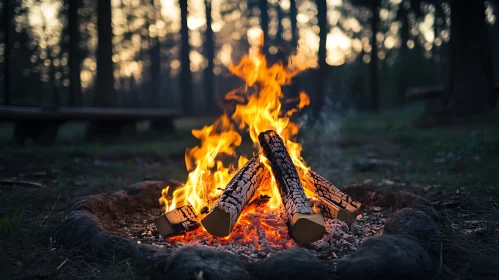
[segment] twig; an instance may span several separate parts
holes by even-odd
[[[56,268],[56,272],[57,271],[63,267],[66,263],[68,260],[68,258],[67,258]]]
[[[48,218],[54,209],[56,205],[62,194],[61,192],[55,202],[51,208],[51,210],[44,218],[40,224],[41,227]]]
[[[440,267],[442,270],[443,264],[443,243],[444,242],[440,241],[440,246],[441,244],[440,249]]]
[[[24,181],[6,180],[0,180],[0,185],[5,185],[8,187],[12,187],[16,185],[22,185],[26,187],[32,187],[45,188],[45,186],[40,183],[31,181]]]
[[[52,207],[51,210],[55,210],[54,209],[62,194],[61,192],[58,196],[58,197]]]

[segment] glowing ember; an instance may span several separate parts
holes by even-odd
[[[169,187],[163,190],[160,202],[165,205],[165,211],[170,211],[180,206],[190,204],[198,215],[204,207],[212,208],[235,173],[248,161],[248,157],[240,156],[237,163],[226,165],[220,160],[220,156],[229,155],[237,159],[237,154],[235,148],[241,144],[242,138],[239,131],[248,131],[255,147],[260,151],[258,136],[261,132],[271,129],[275,130],[283,140],[292,160],[294,165],[304,170],[308,168],[300,155],[302,148],[300,144],[294,141],[300,127],[290,120],[291,115],[311,103],[308,97],[304,92],[300,93],[298,106],[286,112],[281,111],[281,102],[284,96],[280,88],[284,85],[289,84],[298,71],[286,69],[280,62],[269,66],[259,48],[250,50],[250,54],[242,58],[241,63],[229,67],[231,72],[245,81],[246,85],[245,90],[235,90],[228,93],[224,99],[237,102],[234,113],[230,117],[226,114],[222,115],[213,125],[204,127],[199,130],[193,130],[192,134],[201,141],[200,145],[186,151],[185,157],[186,167],[190,172],[186,183],[181,187],[175,190],[171,199],[167,199]],[[287,229],[283,220],[280,216],[281,201],[278,188],[274,178],[270,177],[266,182],[262,183],[255,193],[254,197],[266,196],[271,198],[263,205],[253,202],[245,208],[227,241],[234,238],[252,240],[256,239],[281,240],[284,246],[291,246],[295,242],[288,238]],[[268,160],[262,155],[259,160],[270,170]],[[208,234],[201,228],[196,230],[195,235]],[[180,237],[173,237],[172,242]],[[270,242],[276,244],[280,242]]]

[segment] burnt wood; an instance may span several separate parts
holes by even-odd
[[[259,141],[265,156],[269,160],[272,172],[279,188],[280,194],[285,208],[289,232],[291,237],[296,241],[300,243],[311,243],[321,239],[325,232],[326,232],[323,217],[313,212],[311,205],[305,193],[296,169],[282,140],[278,134],[272,130],[260,133]]]
[[[155,223],[156,227],[161,234],[166,237],[171,236],[182,234],[187,231],[192,230],[200,226],[197,220],[197,217],[192,206],[190,205],[185,205],[168,212],[156,218]]]
[[[321,212],[324,217],[331,219],[336,218],[350,224],[355,220],[356,216],[360,214],[363,209],[362,204],[341,191],[323,177],[312,170],[305,172],[302,168],[297,168],[298,174],[300,178],[302,185],[307,189],[314,193],[323,205]]]
[[[234,176],[225,188],[223,193],[215,206],[211,211],[201,222],[205,229],[212,235],[220,237],[224,237],[229,235],[238,219],[242,211],[249,201],[264,178],[270,175],[267,169],[260,161],[259,156],[262,154],[258,153],[249,160]]]

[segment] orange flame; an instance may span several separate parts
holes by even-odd
[[[281,87],[290,83],[292,78],[300,71],[289,70],[281,63],[276,63],[270,66],[259,48],[250,51],[249,55],[244,56],[238,65],[230,65],[229,70],[246,82],[245,91],[235,90],[226,94],[225,99],[238,102],[234,111],[230,118],[224,113],[213,125],[205,127],[199,130],[193,130],[192,134],[201,141],[200,145],[186,151],[185,157],[187,169],[190,171],[186,184],[173,192],[173,199],[167,199],[169,187],[164,189],[160,202],[165,205],[166,211],[170,211],[182,205],[191,204],[198,214],[204,206],[212,207],[232,177],[237,171],[233,165],[226,166],[218,158],[223,155],[237,156],[235,148],[241,144],[242,138],[238,131],[248,131],[255,147],[260,150],[258,136],[262,132],[271,129],[275,130],[282,138],[295,165],[305,170],[309,170],[301,156],[302,145],[294,141],[299,130],[299,125],[290,120],[291,115],[311,103],[306,93],[301,92],[299,98],[297,107],[285,112],[281,111],[283,95]],[[271,197],[265,208],[246,207],[239,220],[238,224],[251,222],[250,216],[257,212],[261,215],[265,213],[269,213],[281,206],[281,198],[273,175],[269,180],[258,187],[255,197],[265,195]],[[269,226],[262,222],[265,233],[277,236],[282,234],[279,230],[272,234],[270,229],[264,228]],[[245,157],[240,156],[236,168],[240,168],[249,160]],[[270,171],[268,160],[262,155],[260,159]]]

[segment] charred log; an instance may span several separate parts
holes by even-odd
[[[264,177],[269,174],[264,165],[260,162],[259,158],[260,154],[257,154],[247,162],[231,180],[224,190],[224,192],[215,206],[211,211],[202,221],[204,227],[211,235],[222,237],[229,235],[242,211],[253,195]]]
[[[193,208],[191,205],[185,205],[180,207],[166,213],[156,218],[155,223],[156,227],[161,234],[166,237],[171,236],[182,234],[187,231],[192,230],[200,226],[197,220],[197,217]]]
[[[311,243],[321,239],[325,232],[326,232],[323,217],[313,212],[311,205],[305,194],[296,169],[282,140],[275,131],[270,130],[259,134],[259,141],[265,155],[269,161],[274,176],[276,180],[285,209],[290,236],[296,241],[300,243]]]
[[[307,172],[300,168],[297,169],[303,187],[316,194],[318,198],[324,207],[323,208],[322,215],[327,218],[332,219],[336,218],[350,224],[355,220],[356,216],[362,212],[362,204],[341,191],[323,177],[315,172],[311,170]]]

